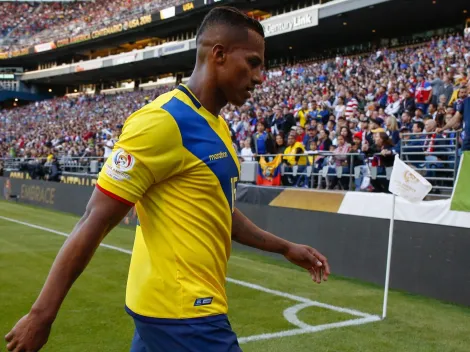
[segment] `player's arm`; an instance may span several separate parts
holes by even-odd
[[[150,186],[163,180],[179,170],[180,161],[177,156],[179,151],[176,147],[180,142],[177,137],[172,139],[175,145],[169,145],[166,136],[177,136],[177,125],[162,110],[149,104],[128,118],[112,156],[107,160],[100,173],[95,190],[87,206],[84,216],[77,224],[56,258],[42,291],[29,314],[22,318],[6,337],[10,351],[38,351],[46,342],[52,325],[60,306],[73,283],[85,268],[102,240],[122,219],[134,204],[140,200]],[[174,151],[175,155],[169,155],[168,150]]]
[[[123,218],[132,206],[114,199],[95,189],[84,214],[73,230],[56,257],[46,281],[39,296],[33,305],[29,313],[21,319],[11,331],[5,336],[8,351],[38,351],[47,341],[51,326],[55,319],[60,307],[72,285],[84,270],[90,261],[102,240]]]
[[[322,279],[326,281],[330,272],[328,261],[322,254],[315,249],[307,246],[294,243],[281,238],[261,229],[252,222],[236,208],[232,217],[232,239],[238,243],[265,251],[281,254],[291,262],[309,271],[314,281],[320,283]]]

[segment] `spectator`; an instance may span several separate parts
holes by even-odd
[[[273,139],[271,134],[265,130],[264,122],[260,121],[256,123],[257,132],[253,135],[252,144],[252,149],[254,149],[257,155],[274,154],[274,146]]]
[[[303,144],[305,147],[307,151],[309,151],[311,142],[316,142],[318,138],[317,137],[318,132],[316,128],[312,126],[309,126],[307,129],[307,133],[304,138],[303,140]]]
[[[351,145],[352,143],[352,133],[350,129],[348,127],[344,126],[340,128],[340,136],[342,136],[347,144]],[[338,137],[339,139],[339,136]]]
[[[447,106],[452,96],[454,88],[452,83],[449,77],[449,75],[445,74],[444,77],[443,83],[444,83],[441,96],[445,96],[444,97],[443,103]]]
[[[399,114],[403,114],[405,112],[409,113],[410,115],[414,114],[416,107],[415,99],[412,97],[410,92],[408,89],[404,89],[402,95],[402,100],[400,104]]]
[[[336,120],[341,116],[344,116],[346,111],[346,107],[344,104],[344,100],[342,97],[338,97],[338,102],[334,109],[335,116]]]
[[[417,80],[418,82],[416,88],[416,92],[415,99],[417,108],[421,108],[423,113],[427,112],[428,107],[431,102],[433,94],[433,90],[430,82],[425,80],[424,75],[420,72],[417,76]]]
[[[393,146],[392,142],[388,135],[385,132],[375,133],[375,141],[374,145],[370,146],[363,146],[363,150],[366,154],[368,156],[373,158],[372,166],[377,168],[377,178],[371,180],[371,182],[375,192],[388,192],[389,179],[388,181],[385,174],[387,174],[386,169],[393,166],[394,159]]]
[[[385,110],[385,113],[388,115],[397,115],[400,109],[401,103],[402,102],[399,96],[398,92],[393,92],[391,101],[390,102],[387,106]]]
[[[405,111],[402,115],[401,120],[401,127],[405,127],[409,129],[410,130],[412,130],[413,126],[411,114],[409,111]]]
[[[307,101],[303,101],[301,107],[297,112],[295,115],[296,119],[298,120],[301,127],[305,127],[306,124],[308,119],[308,114],[309,114]]]
[[[386,117],[386,131],[387,135],[392,139],[393,146],[399,144],[400,138],[399,132],[398,123],[394,115]]]
[[[336,148],[334,151],[334,167],[330,168],[328,173],[327,180],[327,184],[329,189],[333,189],[337,186],[339,180],[339,186],[344,190],[349,190],[348,177],[342,176],[349,173],[348,154],[351,150],[351,146],[345,139],[342,135],[338,135],[338,143]],[[331,178],[331,173],[333,175]]]
[[[294,134],[290,134],[288,137],[287,147],[284,152],[283,162],[288,165],[284,171],[293,175],[287,177],[287,181],[290,186],[294,185],[297,187],[303,186],[308,187],[306,175],[301,175],[306,172],[307,158],[300,155],[305,154],[305,150],[303,145],[295,140]],[[296,171],[294,172],[295,167]]]
[[[356,112],[357,112],[359,103],[358,102],[354,95],[353,91],[349,90],[347,91],[346,100],[346,105],[345,116],[347,120],[352,119]]]
[[[275,140],[276,143],[275,148],[275,154],[284,154],[284,152],[286,148],[285,140],[284,139],[283,134],[277,134]]]
[[[254,154],[251,148],[251,140],[250,138],[246,138],[243,142],[243,147],[240,154],[243,161],[252,161],[254,160],[253,155],[254,157]]]

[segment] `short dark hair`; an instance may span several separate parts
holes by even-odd
[[[201,25],[198,30],[196,37],[196,42],[198,42],[199,37],[203,34],[206,29],[212,26],[219,24],[236,27],[244,27],[252,30],[258,33],[264,38],[265,36],[263,27],[260,22],[250,17],[241,11],[233,7],[225,6],[220,6],[211,10],[205,17]]]
[[[425,126],[423,122],[419,121],[415,121],[414,124],[416,124],[421,131],[423,131]]]

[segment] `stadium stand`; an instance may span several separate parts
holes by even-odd
[[[82,1],[66,3],[60,2],[34,3],[0,3],[0,12],[1,33],[0,46],[1,50],[16,50],[28,46],[43,43],[61,38],[79,35],[85,30],[91,31],[115,24],[130,18],[146,14],[183,3],[183,0],[125,0],[113,1],[97,0],[93,2],[86,2]]]
[[[393,154],[408,152],[408,161],[421,168],[426,176],[436,176],[435,169],[449,176],[454,170],[462,136],[457,132],[435,133],[455,112],[457,105],[469,94],[467,89],[470,58],[470,39],[456,33],[445,37],[434,38],[428,42],[392,50],[385,48],[366,54],[348,57],[339,56],[326,60],[273,68],[265,72],[265,80],[243,107],[227,106],[220,112],[230,126],[234,144],[244,161],[248,161],[259,155],[285,153],[296,153],[333,152],[330,156],[314,155],[300,163],[298,157],[284,159],[287,169],[295,164],[310,165],[317,174],[325,167],[328,171],[317,179],[285,173],[282,184],[307,187],[374,190],[387,190],[386,169],[393,165]],[[83,95],[72,98],[65,97],[39,102],[14,109],[0,111],[0,156],[7,158],[38,158],[40,163],[52,160],[53,156],[61,158],[106,157],[118,137],[120,127],[128,115],[172,87],[166,86],[155,90],[139,91],[115,95]],[[370,181],[367,165],[373,165],[384,178]],[[339,167],[344,175],[355,171],[355,186],[337,173]],[[348,153],[359,154],[350,159]],[[435,177],[436,182],[446,179]],[[407,150],[399,150],[404,144]]]

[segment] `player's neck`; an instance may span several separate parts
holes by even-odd
[[[209,111],[212,114],[217,117],[219,115],[220,111],[227,103],[224,97],[221,96],[220,91],[216,87],[215,82],[210,75],[206,74],[203,70],[195,70],[187,84],[187,85],[191,91],[196,97],[205,109]]]

